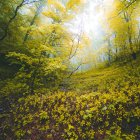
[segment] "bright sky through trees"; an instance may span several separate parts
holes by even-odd
[[[97,52],[104,44],[105,43],[104,40],[107,33],[110,29],[109,28],[107,20],[108,20],[106,14],[107,13],[113,10],[112,3],[113,5],[113,0],[86,0],[84,8],[82,12],[75,17],[77,18],[73,20],[70,28],[73,32],[77,34],[80,32],[84,32],[89,38],[91,42],[90,46],[86,47],[81,51],[80,56],[75,60],[74,58],[74,62],[80,61],[84,61],[85,58],[87,63],[88,61],[88,65],[94,59],[92,56],[95,56]],[[82,69],[87,69],[86,65],[84,65],[83,64]]]
[[[87,0],[86,3],[86,5],[83,12],[81,14],[77,16],[77,20],[74,20],[74,25],[75,27],[73,29],[74,32],[79,32],[80,28],[81,29],[89,35],[92,40],[97,39],[101,39],[104,34],[106,29],[102,27],[103,22],[105,25],[106,19],[105,12],[107,12],[111,10],[112,8],[112,4],[113,0],[104,0],[106,1],[98,0]],[[107,29],[107,25],[106,23],[106,27]]]

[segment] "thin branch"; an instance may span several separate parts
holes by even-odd
[[[29,35],[31,30],[30,29],[28,30],[27,31],[23,40],[23,45],[25,43],[28,38]],[[30,24],[30,27],[33,25],[37,16],[37,15],[36,13],[32,20]]]
[[[81,32],[79,36],[78,34],[79,37],[78,38],[77,47],[75,49],[73,55],[72,53],[74,45],[74,39],[73,42],[72,47],[70,52],[69,59],[69,60],[73,58],[76,54],[79,47],[80,41],[80,37],[82,33]]]
[[[75,39],[76,38],[72,39],[72,46],[70,50],[69,58],[70,60],[70,56],[71,57],[74,45],[74,41]]]
[[[33,25],[34,25],[36,19],[40,13],[43,6],[42,3],[43,0],[40,0],[40,2],[39,6],[36,11],[34,16],[31,22],[30,23],[30,27]],[[30,28],[29,30],[28,29],[23,40],[23,44],[26,42],[30,34],[31,30]],[[33,1],[35,2],[39,2],[39,1]]]
[[[127,9],[138,0],[135,0],[133,1],[129,4],[125,6],[123,10],[122,10],[115,16],[108,19],[109,20],[111,20],[117,17]]]
[[[133,4],[138,0],[135,0],[133,1],[124,8],[126,9],[128,8]]]
[[[35,0],[33,1],[24,3],[23,5],[26,5],[38,2],[40,2],[40,0]]]
[[[79,47],[80,39],[78,39],[77,47],[76,48],[73,54],[72,53],[72,57],[71,55],[69,59],[72,59],[76,54]]]
[[[87,63],[80,63],[77,67],[77,68],[72,71],[67,78],[70,78],[81,66]]]

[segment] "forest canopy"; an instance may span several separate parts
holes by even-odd
[[[0,3],[0,91],[0,140],[140,140],[140,55],[140,0],[100,0],[102,1],[90,0],[1,0]]]

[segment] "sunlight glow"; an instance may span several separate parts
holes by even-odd
[[[72,31],[76,33],[77,33],[82,30],[84,32],[88,35],[93,42],[93,47],[97,49],[99,47],[98,44],[98,43],[100,44],[105,33],[108,28],[106,20],[107,20],[105,16],[105,12],[111,10],[111,7],[113,0],[87,0],[86,3],[86,5],[83,12],[79,15],[77,16],[76,20],[73,21],[73,26]],[[103,23],[105,25],[106,29],[102,27]]]
[[[93,62],[96,56],[97,51],[105,44],[104,40],[106,35],[109,30],[108,24],[107,21],[106,12],[108,12],[112,10],[112,6],[113,0],[87,0],[86,3],[85,7],[83,11],[80,15],[77,15],[76,19],[73,20],[70,28],[75,34],[79,34],[81,32],[85,33],[89,38],[91,41],[91,46],[87,46],[83,49],[81,51],[79,54],[79,56],[75,57],[72,61],[73,63],[77,63],[83,61],[85,61],[89,63],[86,65],[81,66],[81,69],[87,69],[88,66],[90,69],[90,62],[92,66],[94,62]]]

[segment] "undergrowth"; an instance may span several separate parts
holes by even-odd
[[[70,92],[61,92],[45,94],[36,93],[35,95],[29,95],[25,97],[20,98],[13,104],[9,115],[6,120],[2,122],[3,133],[3,137],[8,138],[16,139],[39,140],[139,140],[140,138],[140,82],[140,67],[134,65],[133,70],[130,65],[126,65],[120,68],[119,66],[115,65],[104,69],[100,69],[84,73],[85,74],[78,74],[72,77],[70,86],[69,87]]]

